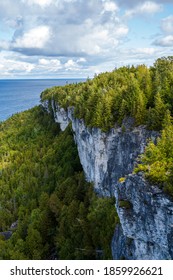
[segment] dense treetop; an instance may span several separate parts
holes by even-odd
[[[85,83],[74,84],[61,87],[54,87],[43,92],[41,96],[42,100],[49,100],[53,98],[55,100],[65,109],[69,106],[74,106],[75,110],[75,116],[84,119],[87,126],[100,128],[104,131],[106,131],[113,127],[117,122],[120,126],[123,119],[129,116],[134,117],[136,125],[147,124],[148,128],[158,130],[162,129],[162,123],[166,111],[169,110],[171,115],[173,115],[173,57],[164,57],[157,60],[152,67],[147,67],[143,65],[127,67],[122,67],[111,72],[103,73],[96,76],[91,80],[88,79]]]
[[[161,133],[161,137],[158,138],[157,144],[156,144],[151,141],[150,142],[148,146],[146,148],[145,152],[141,157],[141,162],[136,169],[136,172],[140,171],[144,171],[146,176],[151,182],[152,183],[156,184],[161,188],[167,193],[171,195],[173,198],[173,126],[172,119],[169,113],[166,114],[166,115],[163,123],[164,127]]]

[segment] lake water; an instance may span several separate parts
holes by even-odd
[[[67,83],[76,83],[82,81],[84,81],[84,79],[43,79],[45,80],[39,79],[33,79],[31,80],[0,80],[0,121],[6,120],[9,117],[13,114],[29,109],[37,105],[39,105],[40,101],[40,96],[41,92],[47,88],[49,88],[55,86],[62,86],[66,84]]]

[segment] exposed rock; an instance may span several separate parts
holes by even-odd
[[[94,182],[94,186],[96,191],[102,195],[109,195],[114,193],[115,182],[117,182],[120,177],[123,177],[132,172],[137,158],[139,154],[143,153],[144,149],[149,138],[154,137],[155,139],[156,135],[154,132],[148,131],[142,126],[137,128],[127,129],[124,132],[122,128],[111,129],[108,133],[103,133],[100,129],[96,128],[88,129],[84,124],[83,120],[73,119],[72,122],[72,126],[75,133],[75,137],[79,154],[80,160],[82,165],[88,181]]]
[[[55,121],[59,123],[62,130],[65,130],[71,120],[74,133],[75,141],[76,142],[80,159],[87,181],[94,183],[94,187],[97,193],[105,196],[114,195],[115,182],[120,178],[132,172],[138,155],[144,152],[144,148],[149,138],[155,139],[159,135],[155,132],[146,130],[144,126],[133,127],[134,121],[132,118],[126,119],[123,124],[123,128],[120,127],[111,129],[108,133],[104,133],[98,128],[87,128],[84,121],[76,118],[74,118],[73,109],[72,107],[66,111],[59,106],[53,99],[48,106],[47,102],[45,106],[46,109],[51,107]]]
[[[13,230],[17,229],[18,225],[18,220],[14,222],[13,222],[10,227],[10,230]]]
[[[59,123],[60,125],[61,130],[64,131],[68,125],[71,120],[70,121],[69,114],[69,109],[67,113],[64,108],[62,108],[53,100],[51,100],[51,108],[52,108],[55,121]]]
[[[134,240],[131,238],[129,238],[123,234],[123,231],[121,226],[120,224],[116,226],[116,227],[112,241],[111,247],[112,249],[112,253],[113,259],[118,260],[128,259],[127,260],[133,259],[134,251],[135,249],[134,244]]]
[[[117,212],[119,216],[124,236],[132,240],[133,242],[133,248],[131,248],[132,259],[169,259],[173,259],[173,203],[168,196],[163,193],[157,186],[152,186],[143,178],[142,174],[127,175],[125,182],[117,184],[115,191]],[[120,207],[120,201],[126,201],[131,203],[131,207]],[[116,251],[114,254],[114,258],[118,257]],[[122,251],[123,255],[127,256],[127,253]],[[126,242],[126,252],[128,246]],[[117,238],[115,234],[114,239]]]
[[[17,227],[18,225],[18,221],[17,221],[13,223],[12,223],[8,231],[0,232],[0,236],[3,236],[5,240],[6,240],[10,239],[14,231]]]
[[[5,240],[7,240],[11,237],[12,233],[12,231],[7,231],[5,232],[0,232],[0,236],[3,236]]]
[[[131,118],[124,120],[122,127],[116,127],[105,133],[97,128],[87,128],[83,120],[75,119],[73,112],[74,108],[68,108],[67,111],[61,108],[54,100],[47,102],[45,107],[48,111],[53,113],[55,121],[60,123],[61,129],[64,130],[71,121],[74,135],[77,146],[80,159],[87,181],[94,183],[94,187],[97,193],[104,196],[115,195],[117,212],[119,216],[121,225],[116,228],[114,236],[112,240],[112,253],[114,259],[173,259],[173,202],[156,186],[152,186],[143,178],[142,174],[134,175],[127,175],[132,172],[137,161],[137,156],[143,152],[149,138],[155,140],[159,134],[153,131],[149,131],[143,126],[134,127],[134,120]],[[120,177],[127,177],[123,183],[118,182]]]

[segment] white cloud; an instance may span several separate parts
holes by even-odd
[[[95,55],[100,53],[103,48],[103,46],[108,39],[108,32],[102,28],[98,27],[99,28],[93,28],[95,29],[91,30],[91,33],[88,33],[84,34],[84,36],[80,38],[79,43],[79,48],[80,48],[82,52],[86,53],[89,55]]]
[[[26,69],[26,72],[30,72],[36,67],[32,64],[26,63],[24,63],[23,67],[24,65],[24,69]]]
[[[161,11],[162,7],[162,6],[154,2],[148,1],[146,2],[145,2],[138,8],[141,13],[144,13],[153,14]]]
[[[109,52],[109,49],[113,50],[119,44],[120,40],[128,34],[128,27],[124,24],[118,16],[118,8],[114,1],[108,0],[103,1],[99,0],[90,0],[86,1],[82,0],[51,0],[44,1],[38,0],[23,0],[23,5],[21,5],[21,13],[17,13],[22,16],[11,19],[15,24],[10,27],[14,29],[14,33],[10,43],[11,49],[26,55],[55,56],[81,57],[90,56],[101,56],[101,55]],[[47,5],[45,9],[41,9],[37,4]],[[7,21],[10,22],[10,17]]]
[[[41,58],[43,59],[39,59],[39,64],[44,65],[49,65],[50,61],[47,59]]]
[[[0,66],[1,72],[14,73],[21,75],[36,76],[41,73],[43,76],[50,75],[71,75],[92,75],[92,73],[114,69],[116,63],[123,64],[127,64],[134,61],[145,63],[145,60],[151,60],[157,55],[161,55],[169,52],[173,44],[172,40],[173,32],[173,16],[169,15],[168,8],[162,10],[166,2],[173,4],[172,0],[84,0],[0,0],[0,55],[6,50],[6,58],[0,60]],[[162,33],[156,37],[154,44],[159,47],[151,48],[153,34],[158,34],[159,20]],[[145,16],[145,22],[143,21],[140,30],[140,19]],[[146,18],[146,16],[152,16],[152,22]],[[163,50],[157,53],[156,49]],[[161,21],[161,16],[165,18]],[[123,49],[128,51],[123,53]],[[155,15],[160,12],[164,12],[157,15]],[[136,15],[138,18],[136,22]],[[130,23],[127,21],[131,19]]]
[[[37,71],[40,72],[44,72],[45,74],[48,73],[59,73],[57,72],[63,69],[63,66],[60,60],[58,59],[52,59],[42,58],[38,60]]]
[[[1,41],[0,42],[0,49],[7,50],[9,49],[9,43],[7,41],[3,40]]]
[[[127,35],[129,30],[127,26],[123,25],[121,25],[117,27],[115,32],[117,37],[121,37]]]
[[[41,6],[43,8],[44,8],[50,5],[53,1],[54,0],[22,0],[22,2],[29,4],[27,5],[31,5],[35,4]]]
[[[5,68],[6,67],[2,64],[0,64],[0,70],[4,70]]]
[[[8,57],[9,54],[6,52],[2,52],[0,56],[0,73],[2,76],[5,75],[9,76],[14,75],[12,74],[16,72],[19,73],[29,73],[34,70],[35,66],[33,63],[31,63],[20,61],[15,59],[9,58]]]
[[[143,0],[116,0],[117,3],[123,7],[129,7],[131,8],[143,3],[144,2],[146,1]],[[150,2],[161,3],[163,5],[169,3],[173,4],[172,3],[172,0],[155,0]]]
[[[76,2],[80,0],[57,0],[59,1],[63,1],[69,3]]]
[[[86,60],[86,59],[82,57],[78,59],[77,62],[78,63],[83,63],[84,62],[85,64]]]
[[[70,70],[78,68],[78,64],[73,60],[71,59],[67,61],[64,65],[64,67],[67,69],[65,70]]]
[[[146,2],[138,4],[135,8],[127,10],[125,14],[125,17],[131,17],[137,15],[150,14],[154,14],[160,12],[162,9],[162,5],[151,1],[146,1]]]
[[[140,53],[141,53],[148,55],[153,55],[155,52],[155,48],[147,47],[149,48],[139,48],[136,50]]]
[[[7,60],[6,62],[8,65],[8,71],[10,72],[17,71],[21,72],[24,71],[28,72],[28,73],[32,71],[35,67],[33,64],[24,62],[17,61],[11,60]]]
[[[169,35],[162,38],[158,38],[160,39],[155,40],[153,44],[164,47],[172,47],[173,45],[173,35]]]
[[[22,36],[17,37],[13,45],[14,48],[28,48],[26,49],[35,48],[33,49],[37,48],[39,49],[44,47],[45,45],[49,40],[51,36],[50,28],[47,26],[39,26],[32,29],[27,32]]]
[[[169,16],[163,19],[162,20],[161,24],[161,28],[164,32],[169,33],[173,33],[173,16]]]
[[[115,2],[110,1],[106,1],[108,2],[103,3],[104,11],[109,12],[114,12],[119,10],[118,7]]]
[[[127,26],[123,24],[111,21],[110,22],[105,24],[106,25],[95,25],[91,20],[87,20],[85,23],[84,27],[85,33],[79,39],[78,43],[78,47],[79,51],[88,55],[94,56],[95,55],[103,55],[107,53],[113,52],[113,51],[117,46],[119,43],[120,39],[127,35],[129,30]]]
[[[162,48],[158,47],[152,48],[137,48],[133,47],[135,48],[126,48],[120,49],[118,54],[117,57],[117,67],[119,67],[125,65],[137,65],[144,64],[149,66],[153,65],[153,62],[160,57],[172,56],[172,52],[171,49],[167,48]]]
[[[61,64],[60,60],[56,59],[48,59],[43,58],[39,59],[39,65],[50,69],[58,69],[62,67]]]
[[[151,47],[146,47],[142,48],[136,48],[131,50],[131,53],[141,55],[139,54],[149,55],[147,56],[153,55],[156,51],[156,49]]]

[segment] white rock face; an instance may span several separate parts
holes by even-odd
[[[107,144],[108,139],[107,139],[105,134],[101,133],[99,129],[88,129],[84,124],[83,120],[73,119],[72,123],[72,127],[75,134],[75,138],[81,163],[86,176],[87,181],[94,182],[94,187],[97,192],[106,195],[110,195],[108,186],[103,186],[103,182],[105,178],[107,173],[108,163],[108,154],[105,152]]]
[[[61,130],[64,131],[68,125],[70,121],[70,118],[69,120],[67,112],[56,103],[55,103],[53,99],[51,102],[51,106],[53,111],[55,121],[59,123],[60,125]]]
[[[73,119],[72,122],[73,131],[75,132],[75,137],[78,149],[80,160],[86,175],[87,180],[94,183],[95,190],[102,195],[107,195],[114,194],[115,183],[117,182],[119,178],[128,174],[132,172],[137,156],[142,153],[145,146],[148,138],[156,136],[153,133],[149,132],[143,127],[135,128],[129,132],[129,128],[124,133],[121,128],[113,129],[108,133],[103,133],[100,129],[96,128],[88,129],[84,124],[83,120]]]
[[[132,129],[131,126],[125,124],[125,131],[120,128],[113,129],[107,133],[102,132],[100,129],[96,128],[91,129],[86,126],[83,120],[81,120],[74,118],[73,108],[70,108],[66,111],[52,100],[51,105],[53,112],[55,121],[59,123],[62,130],[65,130],[71,120],[72,124],[72,128],[74,132],[75,141],[77,145],[79,156],[86,178],[88,182],[93,182],[96,192],[105,196],[114,195],[114,187],[119,178],[132,172],[136,159],[139,154],[143,153],[146,143],[149,138],[156,138],[156,133],[147,131],[143,125]]]
[[[60,123],[61,129],[64,130],[71,121],[75,140],[77,145],[79,156],[87,181],[94,183],[95,191],[99,194],[104,196],[115,195],[116,199],[116,206],[121,225],[115,231],[112,243],[113,258],[116,259],[124,258],[129,259],[173,259],[173,203],[156,187],[150,186],[142,177],[135,175],[126,176],[132,172],[137,159],[138,155],[144,152],[147,141],[151,138],[155,140],[158,135],[156,132],[146,130],[145,126],[133,127],[125,122],[123,130],[120,128],[114,128],[107,133],[103,133],[99,128],[91,128],[86,127],[84,121],[74,118],[73,108],[70,108],[66,111],[52,101],[51,104],[52,111],[56,122]],[[120,200],[128,202],[131,207],[128,209],[119,206]],[[128,176],[124,183],[118,183],[118,178]],[[45,107],[50,113],[50,104],[45,103]]]
[[[115,244],[113,245],[114,249],[114,258],[118,258],[123,254],[125,258],[138,259],[173,259],[173,203],[168,196],[167,196],[156,186],[151,185],[143,178],[142,174],[128,175],[125,182],[117,184],[115,191],[117,212],[119,216],[124,236],[127,238],[121,242],[125,242],[125,247],[128,247],[127,240],[130,240],[131,252],[131,256],[127,256],[128,248],[127,251],[116,250]],[[121,201],[129,203],[130,207],[121,207]]]

